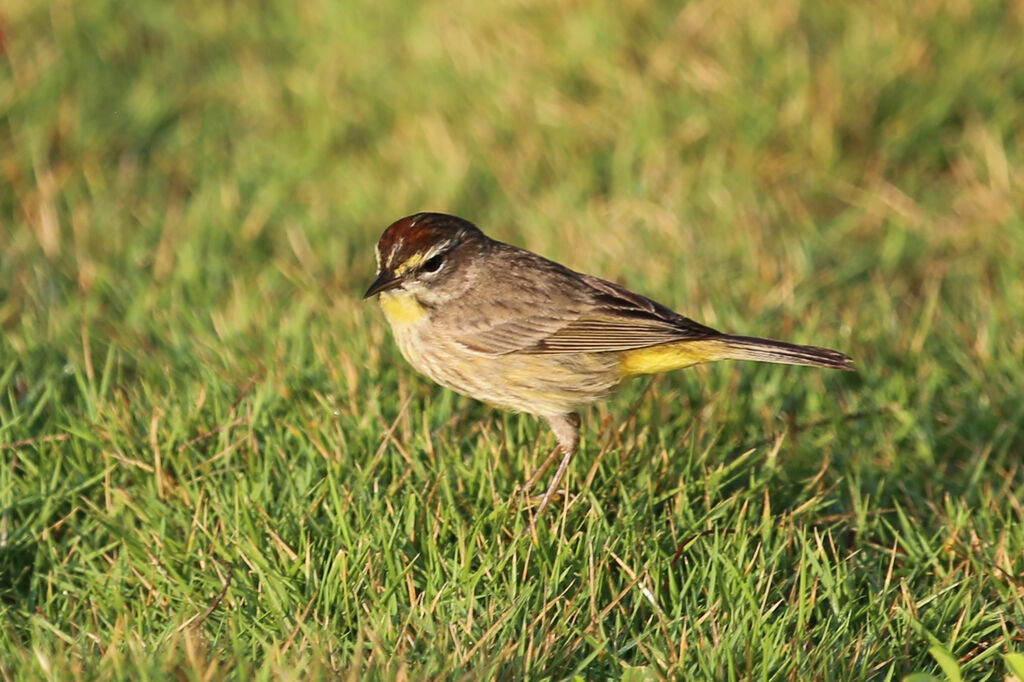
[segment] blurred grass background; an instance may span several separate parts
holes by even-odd
[[[1001,681],[1024,646],[1024,371],[1024,50],[1022,2],[541,2],[142,2],[6,0],[0,15],[0,669],[6,679],[142,675],[194,679],[368,677],[898,679],[915,671]],[[444,210],[472,219],[491,235],[628,285],[716,328],[842,348],[858,361],[856,376],[774,367],[719,365],[634,384],[586,417],[585,452],[574,462],[568,483],[578,495],[531,530],[530,512],[512,494],[554,443],[532,418],[500,414],[433,386],[404,365],[375,306],[359,300],[373,273],[373,243],[390,221],[418,210]]]

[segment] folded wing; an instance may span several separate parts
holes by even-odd
[[[500,318],[489,321],[478,315],[476,328],[460,335],[459,341],[468,348],[482,353],[502,355],[515,352],[544,354],[613,352],[648,347],[691,339],[705,339],[720,336],[719,332],[680,315],[662,305],[608,281],[574,272],[558,266],[558,270],[548,271],[542,281],[525,281],[520,283],[524,294],[516,300],[535,302],[528,306],[512,301],[503,307]]]

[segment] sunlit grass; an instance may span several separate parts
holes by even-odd
[[[899,679],[914,672],[1002,681],[1024,647],[1024,432],[1024,186],[1024,59],[1021,11],[1000,2],[875,4],[708,2],[595,6],[570,3],[248,4],[12,1],[0,8],[0,665],[4,677],[353,678]],[[515,493],[554,444],[535,419],[496,412],[436,387],[404,365],[375,306],[359,298],[373,276],[372,244],[389,221],[419,210],[447,210],[475,221],[489,234],[626,284],[718,329],[836,347],[856,358],[857,374],[728,363],[635,383],[585,416],[584,449],[569,471],[570,497],[538,519]]]

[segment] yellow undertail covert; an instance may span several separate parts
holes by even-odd
[[[628,376],[659,373],[684,368],[692,365],[725,358],[726,344],[716,340],[702,340],[698,341],[686,341],[626,351],[622,353],[623,360],[620,368],[623,376]]]

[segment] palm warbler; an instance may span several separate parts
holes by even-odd
[[[545,419],[555,434],[559,447],[526,485],[528,490],[561,451],[563,457],[540,504],[539,512],[547,506],[578,446],[580,421],[577,410],[608,395],[625,377],[673,370],[708,361],[739,359],[850,370],[851,358],[834,350],[752,337],[725,334],[691,320],[654,301],[605,280],[574,271],[531,252],[487,238],[474,224],[453,215],[420,213],[397,220],[385,230],[376,247],[377,277],[363,297],[377,295],[402,355],[415,369],[452,390],[501,408],[528,413]]]

